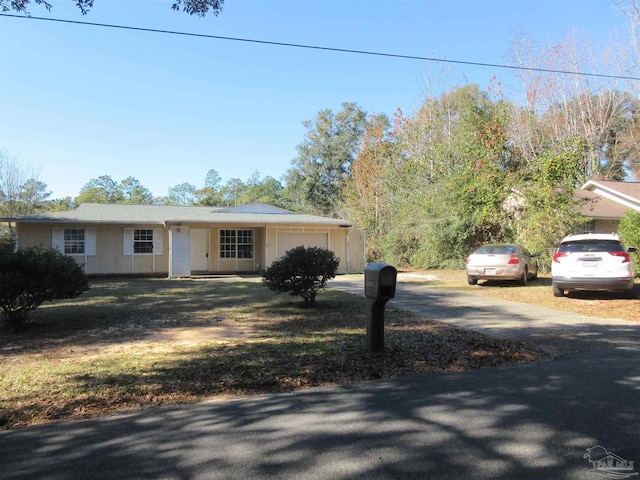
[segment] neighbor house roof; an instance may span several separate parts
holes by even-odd
[[[34,223],[87,223],[110,224],[153,224],[161,225],[181,223],[244,223],[285,224],[306,224],[348,226],[354,226],[353,222],[345,220],[303,214],[261,203],[254,203],[232,207],[174,206],[107,204],[96,204],[86,203],[73,210],[68,211],[43,213],[2,219],[8,221]]]
[[[609,219],[621,219],[630,208],[640,212],[640,183],[636,182],[596,181],[590,180],[581,187],[581,189],[576,191],[576,196],[583,201],[580,206],[580,214],[586,217]]]
[[[579,214],[585,217],[607,219],[618,219],[623,217],[629,208],[612,200],[602,197],[591,191],[585,190],[578,190],[576,193],[576,197],[582,201],[579,206]]]

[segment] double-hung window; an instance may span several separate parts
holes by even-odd
[[[253,230],[243,230],[221,229],[220,232],[220,259],[227,259],[234,258],[241,259],[253,259],[254,255],[254,239]]]
[[[153,229],[134,229],[134,241],[133,245],[134,253],[139,254],[153,254]]]
[[[52,247],[67,255],[90,256],[96,255],[96,234],[94,228],[53,228]]]
[[[125,228],[123,239],[123,255],[163,255],[163,229],[153,228]]]
[[[74,228],[72,229],[64,229],[64,254],[85,254],[85,230],[78,228]]]

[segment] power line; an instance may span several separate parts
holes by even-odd
[[[173,35],[250,43],[286,47],[306,49],[382,57],[445,63],[493,68],[530,71],[544,73],[583,76],[598,78],[639,81],[640,77],[627,76],[549,69],[478,62],[399,54],[320,46],[261,40],[193,33],[149,28],[68,20],[62,19],[28,16],[0,13],[0,16],[7,17],[89,26]]]

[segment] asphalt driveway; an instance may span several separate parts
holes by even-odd
[[[395,304],[423,315],[501,336],[546,339],[556,337],[574,347],[553,360],[529,365],[453,373],[424,375],[333,387],[152,410],[88,421],[59,423],[0,432],[0,470],[2,479],[297,479],[562,479],[637,478],[640,455],[640,353],[637,324],[536,309],[491,298],[483,306],[459,293],[433,292],[424,286],[399,284]],[[328,286],[362,293],[362,275],[352,280],[342,276]],[[617,460],[617,471],[596,462],[596,454]]]
[[[399,273],[395,297],[388,304],[432,319],[450,323],[463,328],[474,330],[498,337],[533,341],[558,353],[611,346],[633,346],[640,345],[640,320],[636,322],[613,318],[599,318],[527,304],[496,299],[485,295],[431,288],[415,281],[403,281],[403,275]],[[359,295],[364,295],[364,275],[342,275],[328,283],[328,287],[335,288]]]

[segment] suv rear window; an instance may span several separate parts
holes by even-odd
[[[620,242],[613,240],[581,240],[579,241],[572,241],[561,244],[558,250],[560,252],[565,252],[569,253],[578,252],[622,252],[626,251],[622,244]]]

